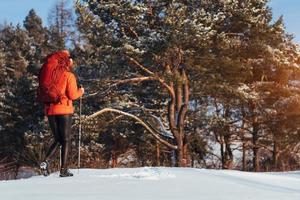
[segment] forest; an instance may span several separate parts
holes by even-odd
[[[300,170],[300,54],[299,47],[293,40],[293,36],[287,32],[282,17],[275,19],[268,4],[269,0],[186,0],[107,0],[103,1],[83,0],[72,3],[66,0],[61,0],[49,11],[48,24],[31,9],[22,24],[14,25],[8,22],[0,24],[0,165],[13,162],[20,166],[38,168],[53,138],[41,103],[36,100],[39,71],[47,55],[58,50],[69,49],[76,65],[75,71],[79,83],[84,86],[86,92],[81,100],[82,114],[79,116],[79,101],[75,101],[76,111],[73,117],[72,162],[74,169],[77,165],[79,122],[81,126],[81,167],[101,168],[153,166],[191,167],[215,169],[232,169],[257,172],[268,171]]]

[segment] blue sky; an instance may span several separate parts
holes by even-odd
[[[5,22],[3,21],[9,22],[13,22],[11,23],[16,24],[18,23],[23,24],[23,22],[29,11],[29,10],[33,8],[39,16],[43,19],[44,25],[46,25],[47,19],[48,14],[50,9],[54,6],[57,1],[55,0],[0,0],[0,23]]]
[[[3,21],[11,22],[14,24],[18,23],[23,24],[23,21],[31,8],[34,8],[38,15],[43,19],[44,24],[45,26],[47,22],[47,18],[49,11],[57,1],[58,0],[0,0],[0,23],[5,22]],[[285,23],[288,33],[291,33],[295,35],[295,41],[300,45],[300,23],[299,25],[300,17],[300,0],[271,0],[269,4],[272,9],[273,9],[274,17],[277,18],[281,15],[283,15]]]
[[[282,15],[285,23],[286,28],[288,33],[294,34],[295,38],[295,40],[299,45],[300,43],[300,22],[299,24],[300,18],[300,0],[271,0],[269,4],[273,11],[273,15],[275,19]]]

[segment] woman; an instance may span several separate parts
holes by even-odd
[[[66,50],[52,53],[47,59],[47,62],[53,63],[57,63],[57,66],[55,68],[55,73],[52,73],[51,79],[57,79],[57,88],[60,92],[60,98],[58,103],[53,103],[45,104],[45,114],[47,115],[50,127],[55,140],[46,155],[45,163],[43,161],[40,166],[45,176],[49,175],[49,165],[60,145],[61,147],[61,162],[60,177],[74,176],[68,169],[68,155],[70,150],[71,142],[71,135],[72,115],[74,112],[73,101],[81,97],[84,92],[84,88],[78,88],[76,78],[72,71],[73,65],[73,61],[70,57],[70,53]]]

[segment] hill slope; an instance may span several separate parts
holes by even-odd
[[[27,179],[0,182],[0,196],[1,200],[76,200],[80,199],[89,200],[165,200],[169,199],[176,200],[181,200],[185,199],[190,200],[242,200],[246,199],[261,200],[300,200],[300,172],[280,173],[251,173],[235,171],[213,170],[182,168],[136,168],[130,169],[126,168],[124,169],[104,169],[106,170],[89,169],[73,170],[75,177],[65,178],[59,178],[58,173],[51,174],[49,177],[37,176]]]

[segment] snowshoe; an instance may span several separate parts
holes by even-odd
[[[49,162],[48,161],[44,161],[46,162],[42,162],[40,165],[40,168],[43,175],[45,176],[49,176],[50,175],[49,166]]]
[[[69,177],[73,176],[73,172],[72,174],[68,169],[64,168],[63,167],[60,171],[60,177]]]

